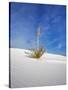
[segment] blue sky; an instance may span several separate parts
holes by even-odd
[[[40,45],[44,46],[44,48],[45,48],[47,52],[52,53],[64,55],[66,55],[66,7],[62,5],[53,5],[41,4],[21,3],[16,3],[12,2],[10,8],[10,47],[15,48],[20,48],[25,49],[34,48],[36,45],[36,35],[35,37],[36,32],[39,27],[41,28]]]

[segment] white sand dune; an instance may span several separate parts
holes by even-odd
[[[25,53],[23,52],[27,51],[27,50],[12,48],[10,48],[10,59],[11,65],[10,70],[11,68],[11,87],[14,88],[25,87],[40,86],[45,86],[60,85],[64,85],[66,82],[66,57],[64,56],[54,54],[46,53],[39,59],[35,59],[27,57]]]

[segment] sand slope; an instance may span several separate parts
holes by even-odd
[[[17,87],[17,88],[21,87],[25,87],[38,86],[47,86],[58,85],[62,85],[66,83],[66,57],[64,56],[58,55],[47,53],[44,54],[39,60],[27,57],[25,53],[24,52],[28,50],[19,49],[11,48],[10,49],[10,55],[11,69],[10,67],[11,71],[11,87],[13,88]]]

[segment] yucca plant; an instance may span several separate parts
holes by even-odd
[[[39,58],[43,55],[45,51],[43,47],[41,47],[39,43],[40,39],[40,36],[41,32],[39,27],[36,33],[36,48],[34,49],[30,49],[30,52],[24,52],[30,57],[39,59],[37,58]]]
[[[41,47],[37,50],[38,49],[30,49],[30,52],[25,52],[28,56],[29,57],[33,58],[37,58],[37,59],[41,57],[43,55],[45,51],[43,47]]]

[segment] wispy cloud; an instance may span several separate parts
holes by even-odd
[[[57,38],[53,40],[48,43],[47,46],[49,46],[53,44],[59,40]]]
[[[63,48],[62,47],[62,44],[60,42],[57,47],[59,49]]]

